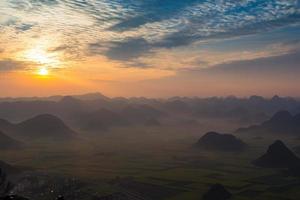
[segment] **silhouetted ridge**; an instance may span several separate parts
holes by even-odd
[[[102,130],[115,126],[121,126],[128,125],[129,123],[126,119],[120,115],[119,114],[107,109],[101,109],[97,111],[91,113],[85,114],[83,118],[80,118],[78,123],[80,123],[82,129],[87,130],[93,131]]]
[[[20,148],[22,145],[22,143],[8,136],[1,131],[0,132],[0,149],[11,149]]]
[[[293,147],[293,151],[298,154],[300,154],[300,145]]]
[[[205,200],[227,200],[231,198],[232,196],[232,194],[228,191],[227,191],[223,185],[219,184],[214,184],[216,185],[212,185],[210,189],[203,195],[202,199]]]
[[[89,93],[81,95],[73,95],[71,96],[80,100],[107,100],[111,99],[107,97],[106,96],[99,92],[95,92],[97,93]]]
[[[3,119],[0,119],[0,130],[4,132],[8,133],[12,131],[14,127],[14,125],[8,121]]]
[[[123,109],[120,114],[125,118],[129,120],[130,122],[135,123],[145,123],[147,120],[152,119],[156,119],[164,115],[165,114],[161,111],[156,109],[151,106],[147,105],[141,105],[137,106],[128,106]]]
[[[287,122],[291,121],[293,117],[288,111],[280,111],[276,113],[275,113],[271,119],[270,118],[269,122],[277,123],[275,122],[283,122],[281,121]]]
[[[295,122],[300,124],[300,114],[298,114],[294,116],[294,120]]]
[[[80,100],[75,98],[76,97],[68,96],[64,96],[60,101],[60,102],[67,103],[72,103],[70,104],[76,103],[80,103]]]
[[[55,116],[47,114],[43,114],[22,122],[16,125],[18,134],[27,137],[41,138],[46,137],[59,138],[57,139],[68,138],[73,137],[76,133],[67,126],[65,125],[63,121]]]
[[[292,115],[287,111],[280,111],[275,114],[274,114],[272,118],[264,122],[259,125],[251,126],[247,128],[241,128],[236,131],[238,133],[252,133],[263,134],[267,133],[272,134],[300,134],[300,118],[299,114],[294,116]]]
[[[66,96],[64,97],[58,102],[58,106],[62,109],[67,111],[73,113],[77,111],[82,109],[82,104],[81,100],[78,99],[71,96]]]
[[[237,151],[244,150],[242,149],[246,146],[244,142],[234,136],[230,134],[222,134],[215,132],[209,132],[202,136],[196,144],[197,147],[200,147],[209,150],[213,150],[232,151]]]
[[[171,100],[173,101],[169,101],[165,103],[164,107],[169,110],[175,112],[188,112],[190,109],[190,107],[184,102],[180,100]]]
[[[266,153],[262,156],[256,160],[253,161],[253,164],[260,167],[275,168],[285,168],[287,167],[296,166],[300,164],[300,159],[289,149],[286,146],[282,141],[278,140],[271,145],[269,147]]]

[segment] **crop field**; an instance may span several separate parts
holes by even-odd
[[[99,196],[119,195],[121,199],[126,198],[156,200],[200,199],[202,195],[212,184],[221,183],[234,195],[232,199],[248,200],[252,199],[261,200],[271,199],[276,200],[296,199],[300,192],[300,179],[288,177],[281,170],[265,169],[254,167],[250,162],[266,151],[268,145],[272,143],[272,139],[264,138],[260,139],[249,137],[241,137],[248,145],[246,150],[238,153],[210,152],[198,149],[193,146],[203,131],[197,130],[184,130],[168,128],[160,128],[146,129],[141,128],[115,129],[108,132],[86,136],[82,134],[78,139],[69,142],[53,141],[34,141],[22,150],[4,151],[0,153],[1,158],[11,164],[32,169],[40,173],[55,174],[51,179],[41,175],[32,174],[27,177],[42,177],[53,185],[55,194],[70,192],[74,195],[74,191],[80,191],[86,199],[91,198],[87,194],[93,194]],[[60,181],[74,180],[65,189],[59,187]],[[286,139],[287,144],[292,147],[297,145],[297,141]],[[183,131],[189,132],[189,134],[181,133]],[[37,190],[43,190],[37,186]]]

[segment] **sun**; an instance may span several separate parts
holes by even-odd
[[[32,64],[33,73],[39,76],[47,77],[50,73],[50,69],[56,68],[60,68],[62,65],[61,59],[59,54],[55,52],[52,52],[48,50],[50,48],[47,43],[43,43],[35,45],[31,48],[26,50],[22,53],[21,58],[29,63],[33,63]]]
[[[49,75],[49,70],[45,67],[41,68],[40,68],[37,73],[37,74],[41,76],[45,76]]]

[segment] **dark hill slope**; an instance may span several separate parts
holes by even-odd
[[[300,114],[295,115],[295,116],[291,115],[288,111],[279,111],[270,119],[266,121],[259,125],[251,126],[247,128],[241,128],[236,131],[238,133],[263,134],[279,134],[292,135],[296,135],[300,134]]]
[[[291,150],[287,148],[283,142],[279,140],[277,140],[271,145],[269,147],[266,153],[257,159],[253,161],[253,164],[260,167],[273,168],[285,168],[289,167],[298,166],[300,165],[300,160]]]
[[[44,138],[42,137],[59,138],[70,138],[76,135],[75,131],[74,131],[67,126],[62,120],[52,115],[46,114],[42,114],[44,115],[39,115],[35,117],[22,122],[16,125],[17,132],[23,136],[27,137]]]
[[[232,195],[223,185],[219,184],[214,184],[216,185],[212,185],[210,189],[203,195],[202,200],[227,200],[231,198],[232,196]]]
[[[9,133],[13,132],[15,128],[14,124],[13,124],[6,120],[2,119],[0,119],[0,130],[4,132]]]
[[[6,149],[14,149],[19,148],[23,146],[22,143],[8,136],[1,131],[0,132],[0,148],[1,150]]]
[[[204,135],[204,136],[200,138],[196,144],[197,147],[202,148],[207,150],[211,150],[230,151],[240,151],[244,149],[246,145],[244,142],[234,136],[230,134],[222,134],[215,132],[209,132]]]
[[[12,135],[18,137],[36,139],[42,138],[65,139],[74,137],[77,133],[74,131],[65,124],[62,120],[55,116],[48,114],[42,114],[17,124],[13,124],[9,122],[4,120],[0,120],[0,130],[4,130],[8,135]]]

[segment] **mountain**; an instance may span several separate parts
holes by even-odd
[[[17,98],[10,97],[4,98],[0,98],[0,102],[13,102],[30,101],[59,101],[66,96],[58,95],[54,95],[56,96],[40,97],[15,97]],[[71,96],[78,99],[83,100],[92,100],[101,99],[105,99],[107,100],[111,98],[107,97],[99,92],[94,92],[96,93],[90,93],[78,95],[69,95]]]
[[[269,147],[266,153],[257,159],[253,161],[253,164],[260,167],[273,168],[286,168],[300,165],[300,159],[289,149],[286,146],[282,141],[278,140],[271,145]]]
[[[247,128],[241,128],[236,131],[238,133],[246,133],[267,134],[284,134],[295,135],[300,134],[300,114],[298,114],[294,116],[287,111],[280,111],[276,113],[275,113],[272,118],[258,125],[251,126]]]
[[[76,135],[75,131],[74,131],[67,126],[62,120],[57,117],[53,115],[47,114],[42,114],[17,124],[13,124],[8,122],[4,120],[0,120],[0,129],[5,131],[8,135],[13,135],[17,137],[28,138],[49,138],[62,139],[71,138],[75,136]]]
[[[173,101],[168,101],[164,104],[164,108],[169,111],[172,112],[185,112],[185,113],[190,111],[190,108],[188,104],[183,101],[179,100],[171,100]]]
[[[196,146],[207,150],[211,150],[230,151],[239,151],[243,150],[246,146],[246,144],[241,140],[237,138],[233,135],[229,134],[222,134],[215,132],[209,132],[200,138],[196,144]]]
[[[300,175],[300,167],[298,164],[297,166],[293,166],[287,167],[289,168],[283,171],[283,173],[284,171],[286,175],[294,177],[298,177],[299,179]]]
[[[298,154],[300,154],[300,145],[293,147],[293,151]]]
[[[13,124],[6,120],[2,119],[0,119],[0,130],[4,132],[9,133],[13,132],[14,128],[15,128]]]
[[[129,120],[130,122],[135,123],[144,123],[149,120],[156,119],[157,119],[162,116],[164,116],[164,113],[161,111],[148,105],[140,105],[136,106],[128,106],[121,110],[120,115]]]
[[[4,102],[0,103],[0,118],[6,119],[12,121],[21,121],[25,119],[27,119],[33,116],[38,115],[42,113],[48,113],[52,114],[57,112],[58,111],[62,112],[64,111],[57,107],[57,102],[45,101],[39,101],[35,100],[37,101],[24,101],[18,102],[20,101],[14,102]]]
[[[106,100],[110,100],[110,98],[98,92],[94,93],[89,93],[81,95],[71,95],[74,97],[81,100],[97,100],[101,99]]]
[[[227,200],[231,198],[232,196],[232,194],[228,191],[226,189],[223,185],[219,184],[214,184],[216,185],[212,185],[210,189],[203,195],[202,199],[205,200]]]
[[[81,117],[78,119],[78,123],[83,130],[95,131],[108,129],[108,128],[116,126],[124,126],[129,124],[128,120],[120,115],[119,114],[107,109],[100,109],[100,110],[93,112],[85,114]]]
[[[78,99],[71,96],[65,96],[59,102],[58,101],[56,106],[58,107],[65,112],[72,113],[78,112],[79,111],[83,109],[82,101]]]
[[[17,131],[20,135],[27,137],[42,138],[61,138],[59,139],[66,138],[70,138],[75,136],[76,135],[75,131],[74,131],[67,126],[62,120],[53,115],[46,114],[42,114],[22,122],[16,125]]]
[[[176,97],[168,99],[155,99],[142,97],[134,98],[125,98],[121,97],[113,98],[106,97],[100,93],[90,93],[92,94],[80,95],[43,97],[21,98],[0,98],[0,117],[12,121],[22,121],[31,117],[45,113],[51,114],[59,117],[71,123],[76,123],[75,120],[82,116],[82,114],[96,111],[103,108],[116,112],[121,115],[124,113],[123,117],[128,119],[128,121],[135,122],[139,124],[144,124],[146,120],[152,119],[157,119],[157,117],[174,117],[181,118],[181,117],[193,119],[225,119],[236,120],[245,124],[256,124],[266,120],[275,113],[280,110],[286,110],[294,114],[300,112],[300,101],[297,99],[276,96],[271,99],[255,96],[248,98],[226,97],[213,97],[209,98],[189,97]]]
[[[103,108],[96,111],[83,114],[77,119],[77,124],[80,124],[80,128],[84,130],[93,131],[105,130],[112,127],[125,126],[134,124],[150,126],[159,126],[161,125],[158,119],[161,115],[162,117],[164,113],[148,105],[140,105],[136,106],[126,106],[119,111],[113,111],[109,109]]]
[[[14,149],[22,147],[22,143],[8,136],[1,131],[0,132],[0,148],[1,150],[6,149]]]

